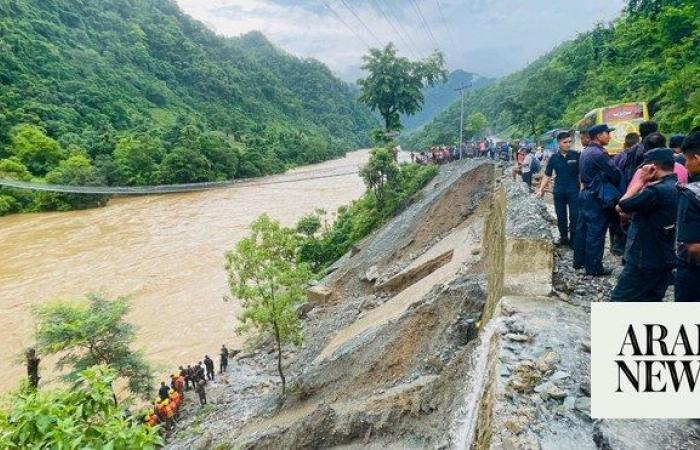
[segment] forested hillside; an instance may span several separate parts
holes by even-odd
[[[474,112],[482,112],[488,118],[492,132],[506,137],[535,136],[544,131],[558,127],[569,127],[594,108],[627,101],[648,101],[651,115],[660,123],[662,131],[686,133],[693,126],[700,125],[700,7],[696,0],[633,0],[623,15],[608,26],[600,25],[593,30],[561,45],[523,70],[506,77],[491,85],[471,92],[465,98],[465,117]],[[411,148],[420,148],[431,144],[454,143],[458,142],[460,106],[456,101],[430,123],[407,138],[404,144]]]
[[[104,184],[137,185],[207,181],[255,176],[284,170],[288,165],[317,162],[367,144],[369,131],[377,122],[368,110],[357,102],[353,89],[333,76],[327,67],[316,61],[296,58],[274,47],[261,33],[251,33],[240,38],[222,38],[182,13],[172,0],[0,0],[0,176],[68,184]],[[5,190],[0,191],[0,214],[21,210],[62,209],[82,206],[95,200],[29,194]]]
[[[423,93],[425,98],[422,110],[412,116],[402,116],[401,119],[405,132],[410,132],[429,122],[438,114],[451,104],[460,94],[454,90],[462,86],[471,83],[473,89],[477,89],[493,82],[493,79],[482,77],[478,75],[460,70],[456,70],[451,73],[446,83],[431,87],[426,88]]]

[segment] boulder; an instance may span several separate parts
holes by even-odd
[[[311,287],[307,290],[307,298],[309,303],[316,305],[323,305],[327,303],[332,295],[333,291],[327,287],[319,284],[315,286]]]

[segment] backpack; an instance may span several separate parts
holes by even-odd
[[[541,162],[535,157],[533,157],[531,162],[530,165],[530,170],[532,174],[536,174],[540,172],[541,168]]]

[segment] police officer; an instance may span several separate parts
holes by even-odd
[[[581,155],[579,161],[579,176],[582,189],[579,195],[579,218],[576,230],[574,252],[574,269],[585,267],[587,276],[602,276],[609,275],[612,271],[602,265],[606,233],[609,225],[610,211],[606,210],[602,201],[599,197],[598,187],[603,183],[609,183],[617,187],[620,183],[621,173],[612,163],[605,147],[611,140],[610,132],[615,130],[606,124],[600,124],[589,129],[590,142]]]
[[[579,175],[579,153],[570,149],[573,141],[570,132],[562,132],[557,135],[559,151],[549,158],[537,195],[543,198],[545,190],[549,183],[553,173],[556,173],[553,192],[555,210],[557,218],[557,222],[560,235],[560,239],[557,244],[561,246],[565,245],[572,246],[575,241],[575,231],[578,219]]]
[[[686,167],[690,176],[688,184],[680,189],[678,216],[677,250],[678,264],[675,285],[675,302],[700,302],[700,131],[695,131],[686,138],[682,146],[682,150],[686,160]]]
[[[678,202],[677,176],[674,172],[674,154],[670,148],[653,149],[646,153],[640,177],[634,180],[617,206],[617,210],[620,214],[633,215],[628,234],[625,255],[626,264],[611,295],[611,301],[662,301],[668,287],[672,281],[672,272],[676,259],[674,250]]]

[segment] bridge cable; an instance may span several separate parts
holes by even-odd
[[[270,181],[255,181],[242,179],[218,182],[194,183],[153,186],[114,187],[108,186],[81,186],[49,184],[0,179],[0,185],[9,188],[60,193],[100,195],[158,195],[165,194],[195,192],[238,186],[243,188],[290,183],[304,181],[357,175],[360,171],[355,171],[324,175],[299,177]]]

